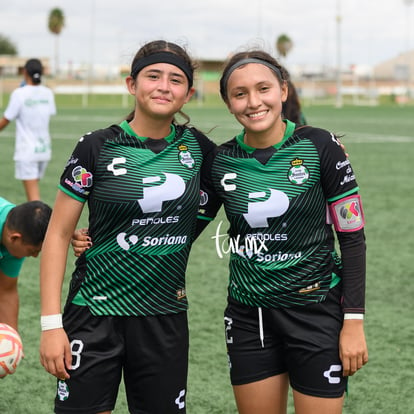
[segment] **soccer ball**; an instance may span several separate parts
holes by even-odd
[[[20,336],[16,330],[10,326],[4,323],[0,323],[0,378],[2,378],[9,374],[13,374],[20,362],[23,356],[23,349],[22,342]]]

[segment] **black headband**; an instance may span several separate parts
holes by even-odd
[[[145,67],[157,63],[166,63],[171,64],[177,67],[182,70],[185,74],[189,82],[189,87],[192,87],[193,83],[193,72],[191,67],[183,58],[176,54],[168,51],[164,51],[162,52],[158,52],[141,58],[136,62],[132,68],[131,75],[134,79],[138,73]]]
[[[225,75],[222,80],[222,85],[223,83],[224,88],[227,88],[227,83],[229,78],[234,71],[236,69],[240,67],[249,63],[256,63],[261,64],[268,67],[269,68],[273,71],[274,71],[278,78],[278,79],[282,81],[283,79],[280,71],[276,66],[269,62],[261,59],[255,58],[244,58],[232,65],[227,71]]]

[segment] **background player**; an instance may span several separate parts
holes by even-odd
[[[50,116],[56,114],[56,110],[53,91],[40,83],[43,71],[41,62],[37,59],[29,59],[25,64],[23,71],[24,79],[24,85],[14,90],[10,96],[10,100],[3,116],[0,120],[0,130],[6,127],[12,120],[16,120],[16,136],[14,157],[15,163],[15,178],[23,181],[26,196],[28,201],[40,199],[39,181],[44,175],[48,163],[51,158],[51,143],[49,129]]]
[[[42,244],[51,213],[50,207],[40,201],[35,201],[23,203],[17,206],[0,196],[0,232],[1,236],[0,247],[0,322],[8,324],[17,330],[18,324],[19,298],[17,281],[25,257],[37,257],[42,247]]]
[[[188,256],[195,232],[195,224],[199,201],[199,181],[204,157],[215,145],[196,130],[177,123],[174,118],[193,94],[193,64],[185,51],[177,45],[163,41],[153,41],[142,47],[136,54],[126,81],[129,92],[135,97],[135,109],[125,122],[86,135],[79,141],[62,175],[51,221],[47,234],[41,264],[42,337],[40,351],[41,361],[46,370],[59,379],[55,408],[56,412],[108,413],[114,408],[119,384],[123,373],[130,413],[162,414],[185,413],[185,403],[188,355],[187,300],[185,290],[185,272]],[[94,245],[77,261],[62,320],[60,304],[68,245],[86,200],[89,208],[89,232]]]

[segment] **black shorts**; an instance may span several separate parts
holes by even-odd
[[[87,307],[70,304],[66,309],[63,318],[63,323],[71,344],[72,354],[72,368],[69,372],[70,380],[58,381],[55,402],[55,412],[61,414],[93,414],[114,409],[122,375],[123,374],[129,410],[132,414],[182,414],[186,412],[185,403],[188,366],[188,335],[187,312],[182,312],[177,314],[142,317],[129,317],[93,316]]]
[[[340,305],[341,289],[339,285],[330,291],[325,301],[321,303],[291,308],[269,309],[246,306],[230,299],[225,314],[225,330],[232,386],[246,384],[284,373],[288,373],[292,388],[307,395],[326,398],[337,398],[343,395],[347,386],[347,377],[342,376],[342,365],[339,356],[339,336],[343,321],[343,313]]]

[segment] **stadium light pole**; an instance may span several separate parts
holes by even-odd
[[[258,5],[258,9],[257,7],[258,13],[258,17],[257,30],[257,34],[258,38],[262,38],[263,34],[262,29],[263,24],[262,19],[262,0],[259,0]]]
[[[336,107],[341,108],[343,104],[342,97],[342,89],[341,66],[341,20],[342,20],[340,12],[341,8],[340,7],[340,0],[337,0],[336,21],[336,33],[337,55],[337,62],[336,85]]]
[[[407,19],[406,24],[407,37],[406,38],[406,49],[407,71],[407,97],[409,100],[411,93],[410,95],[411,80],[412,76],[411,75],[412,69],[411,65],[412,61],[412,59],[410,55],[410,48],[411,44],[410,40],[410,7],[414,2],[414,0],[403,0],[407,8],[406,19]]]
[[[89,102],[89,96],[92,92],[93,75],[94,53],[94,42],[95,20],[95,0],[91,0],[91,8],[90,23],[91,21],[90,29],[89,50],[89,54],[87,64],[86,83],[82,101],[83,107],[87,107]]]

